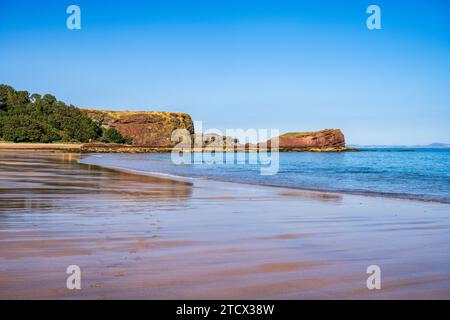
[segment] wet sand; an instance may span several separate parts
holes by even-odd
[[[0,150],[0,299],[132,299],[351,299],[450,299],[450,205],[446,204],[304,191],[201,180],[185,182],[133,174],[77,163],[78,154],[27,150]],[[70,265],[79,265],[82,273],[82,290],[66,290],[66,268]],[[374,264],[380,266],[382,274],[382,290],[366,289],[366,267]]]

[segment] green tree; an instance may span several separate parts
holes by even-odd
[[[127,137],[123,137],[115,128],[105,128],[107,129],[103,129],[103,133],[100,139],[101,142],[106,143],[130,144],[132,143],[131,139]]]
[[[14,115],[9,117],[2,117],[2,130],[1,130],[3,139],[7,141],[20,142],[40,142],[45,143],[59,140],[59,136],[56,130],[50,126],[35,119],[27,115]]]
[[[15,90],[11,87],[6,85],[1,84],[0,87],[0,111],[7,111],[10,104],[11,97],[14,91]]]
[[[102,140],[103,141],[115,143],[130,143],[130,139],[125,138],[118,132],[103,130],[99,124],[91,119],[79,109],[74,106],[66,104],[56,99],[53,95],[47,94],[42,96],[38,94],[31,94],[26,91],[17,91],[10,86],[0,84],[0,139],[17,142],[53,142],[57,141],[66,142],[86,142]]]

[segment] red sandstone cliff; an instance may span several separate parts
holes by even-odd
[[[279,141],[279,147],[281,150],[286,149],[296,150],[297,149],[309,149],[313,148],[318,149],[338,149],[345,148],[345,138],[343,134],[340,129],[327,129],[322,131],[314,132],[297,132],[287,133],[278,137]],[[274,141],[273,139],[268,141],[264,144],[260,144],[261,147],[265,147],[266,143],[269,148]]]
[[[82,109],[82,111],[87,113],[89,117],[98,122],[103,126],[115,128],[124,136],[131,138],[133,141],[133,145],[151,147],[161,147],[168,148],[172,147],[176,144],[171,141],[172,132],[177,129],[185,129],[189,131],[192,136],[194,133],[194,126],[191,118],[187,113],[164,112],[140,111],[108,111],[92,109]],[[351,148],[345,148],[345,138],[340,129],[328,129],[316,132],[294,132],[284,134],[278,137],[280,151],[344,151]],[[270,147],[275,140],[273,139],[264,143],[258,144],[255,148],[261,148]],[[247,148],[251,149],[249,145]]]
[[[177,129],[187,129],[192,135],[194,132],[194,126],[191,118],[187,113],[169,112],[137,111],[108,111],[92,109],[82,109],[82,111],[87,113],[89,117],[95,121],[99,122],[102,126],[115,128],[124,136],[131,138],[134,145],[138,145],[156,147],[171,147],[175,145],[171,140],[172,132]]]

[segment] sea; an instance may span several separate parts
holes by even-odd
[[[192,160],[181,164],[173,160],[171,153],[122,154],[118,153],[104,154],[86,154],[80,159],[81,163],[103,166],[113,168],[119,168],[176,178],[209,179],[258,185],[263,185],[308,190],[345,193],[450,203],[450,148],[442,148],[438,149],[426,148],[411,149],[407,148],[368,148],[355,152],[331,153],[299,152],[280,152],[272,160],[277,161],[276,172],[272,174],[261,174],[261,168],[268,165],[249,159],[255,155],[243,154],[234,154],[234,161],[229,154],[215,154],[214,159],[225,159],[229,161],[211,161],[210,157],[205,160],[194,159],[195,154],[191,154]]]

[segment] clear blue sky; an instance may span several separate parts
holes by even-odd
[[[366,144],[424,144],[434,142],[450,142],[450,2],[445,0],[297,1],[232,0],[184,1],[163,0],[159,1],[37,1],[0,1],[0,83],[10,84],[17,89],[54,94],[61,100],[78,106],[117,110],[124,109],[182,111],[190,113],[195,120],[202,120],[205,127],[224,128],[279,128],[282,132],[342,128],[349,143]],[[366,7],[371,4],[380,5],[382,12],[382,30],[371,31],[366,28]],[[79,5],[82,12],[82,30],[66,29],[66,7],[71,4]]]

